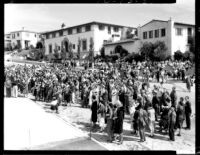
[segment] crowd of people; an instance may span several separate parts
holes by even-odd
[[[187,73],[194,64],[188,61],[184,62],[168,61],[165,62],[144,62],[138,63],[134,62],[131,64],[126,62],[106,63],[105,62],[96,64],[94,69],[78,69],[71,66],[70,62],[60,64],[30,65],[24,65],[14,64],[10,66],[6,66],[4,72],[5,80],[5,95],[8,97],[17,97],[23,94],[26,98],[29,93],[31,93],[35,96],[35,100],[39,100],[45,102],[49,102],[56,101],[56,104],[52,104],[51,109],[59,113],[59,106],[67,106],[73,104],[80,104],[84,108],[90,108],[92,112],[91,119],[94,128],[98,126],[100,127],[100,132],[107,130],[109,143],[115,141],[122,145],[123,139],[123,123],[126,115],[130,118],[131,124],[132,134],[138,135],[139,133],[141,143],[145,141],[145,133],[146,129],[150,130],[150,137],[154,138],[155,128],[155,123],[159,121],[160,132],[165,131],[169,133],[170,140],[175,141],[175,130],[179,128],[179,132],[178,136],[181,136],[181,130],[183,126],[183,122],[185,119],[187,125],[186,129],[190,129],[191,127],[190,117],[192,112],[190,99],[189,96],[178,98],[175,85],[171,91],[164,88],[163,84],[169,81],[170,78],[174,80],[181,80],[186,83],[187,88],[190,93],[195,77],[193,73],[189,75]],[[153,89],[150,88],[150,81],[161,83],[158,85],[154,85]]]

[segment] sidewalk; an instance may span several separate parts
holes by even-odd
[[[50,113],[46,113],[44,110],[29,99],[25,98],[4,98],[4,150],[27,150],[34,149],[38,150],[43,149],[50,149],[73,150],[105,150],[105,148],[93,141],[88,139],[88,135],[66,123],[62,120],[58,118],[54,115]]]

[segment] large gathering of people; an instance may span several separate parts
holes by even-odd
[[[190,117],[192,112],[190,98],[187,96],[178,98],[176,87],[175,84],[170,91],[166,89],[163,84],[173,80],[173,82],[180,81],[185,82],[188,92],[191,92],[195,77],[194,73],[188,73],[190,69],[195,65],[188,61],[182,62],[173,61],[157,62],[135,62],[131,63],[118,61],[115,63],[101,62],[95,63],[94,68],[92,69],[78,69],[73,67],[70,62],[60,63],[51,63],[43,65],[26,65],[14,64],[9,66],[5,66],[4,70],[5,82],[5,93],[6,97],[15,97],[22,96],[27,97],[29,93],[33,94],[36,101],[51,102],[56,100],[56,105],[52,105],[51,109],[59,113],[59,106],[69,106],[75,104],[81,104],[82,108],[90,108],[92,112],[91,117],[91,121],[93,124],[93,128],[99,126],[101,132],[107,131],[108,137],[108,142],[113,142],[115,141],[122,145],[123,141],[123,123],[126,116],[130,118],[132,134],[140,136],[140,141],[143,142],[146,140],[145,135],[146,130],[150,130],[150,137],[153,138],[156,131],[155,124],[159,122],[159,132],[168,132],[169,136],[169,140],[175,141],[175,129],[179,131],[178,136],[181,136],[181,130],[183,127],[183,121],[186,120],[186,129],[191,129],[191,124]],[[150,89],[150,82],[155,82],[156,84]]]

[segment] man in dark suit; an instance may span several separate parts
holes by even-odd
[[[186,129],[190,130],[191,126],[191,121],[190,117],[192,112],[191,106],[191,102],[189,100],[189,96],[186,96],[185,99],[186,103],[185,101],[185,111],[186,125]]]

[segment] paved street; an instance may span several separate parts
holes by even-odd
[[[28,149],[35,150],[33,149],[40,150],[46,149],[75,150],[73,149],[80,150],[104,150],[105,148],[101,146],[97,143],[91,140],[89,140],[87,134],[86,134],[60,119],[57,116],[50,113],[46,113],[43,109],[35,103],[29,99],[25,98],[5,98],[4,103],[4,149],[7,150],[30,150]]]

